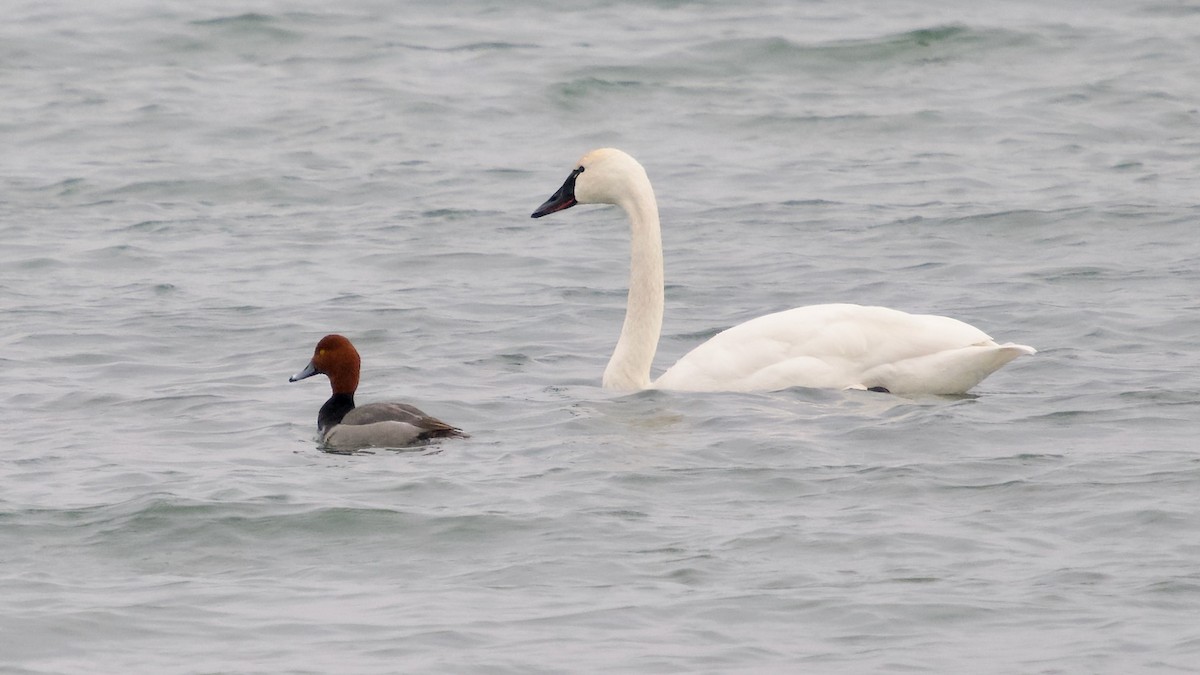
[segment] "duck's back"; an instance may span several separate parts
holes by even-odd
[[[368,447],[403,447],[434,438],[466,436],[461,430],[427,414],[412,405],[394,402],[379,402],[356,407],[345,415],[339,424],[333,426],[325,432],[324,440],[327,445],[341,449]]]
[[[961,393],[1016,356],[1034,351],[1026,347],[1013,351],[1012,345],[1000,346],[979,329],[949,317],[911,314],[887,308],[844,304],[826,304],[801,307],[759,317],[725,330],[685,355],[653,384],[655,388],[697,391],[766,391],[793,387],[836,388],[882,388],[895,393]]]

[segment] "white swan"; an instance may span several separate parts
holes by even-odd
[[[654,193],[642,165],[621,150],[606,148],[587,153],[559,190],[531,215],[535,219],[580,203],[618,204],[627,214],[632,230],[631,267],[627,310],[620,337],[602,378],[604,387],[623,390],[664,389],[691,391],[768,391],[795,387],[861,389],[902,394],[961,394],[1016,357],[1037,352],[1031,346],[997,343],[977,328],[948,317],[910,314],[888,308],[841,304],[805,306],[762,316],[725,330],[685,355],[653,383],[649,374],[660,334],[664,304],[663,261],[659,217]]]

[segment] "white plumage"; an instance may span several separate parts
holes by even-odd
[[[1015,357],[1035,351],[1023,345],[998,345],[979,329],[957,320],[943,316],[910,314],[888,308],[841,304],[827,304],[801,307],[759,317],[725,330],[688,353],[653,383],[654,388],[699,391],[742,391],[775,390],[796,386],[820,388],[883,388],[895,394],[964,392]]]
[[[1031,347],[1011,343],[1000,345],[974,326],[945,316],[910,314],[889,308],[846,304],[826,304],[800,307],[755,318],[726,330],[689,352],[655,381],[650,381],[650,369],[661,329],[663,306],[663,264],[660,227],[654,192],[642,166],[625,152],[604,148],[587,153],[562,187],[532,215],[537,218],[584,202],[621,205],[629,218],[632,236],[630,282],[626,316],[620,338],[604,374],[604,387],[631,390],[651,388],[691,391],[763,391],[797,387],[885,390],[895,394],[962,394],[1014,358],[1037,352]]]

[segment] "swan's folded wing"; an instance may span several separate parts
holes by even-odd
[[[995,345],[989,336],[971,325],[943,316],[910,314],[888,308],[841,304],[828,304],[801,307],[759,317],[728,329],[688,353],[654,383],[657,388],[685,390],[772,390],[796,386],[823,388],[862,387],[867,374],[890,365],[974,346]]]

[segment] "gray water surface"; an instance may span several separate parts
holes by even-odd
[[[158,2],[10,3],[0,26],[0,397],[5,419],[0,464],[0,671],[18,673],[1048,672],[1194,672],[1200,660],[1199,300],[1200,7],[1185,2],[952,3],[616,3]],[[628,259],[628,228],[615,208],[582,207],[535,222],[528,217],[591,147],[620,146],[644,162],[659,196],[666,254],[667,308],[656,373],[718,330],[767,312],[818,302],[853,302],[950,315],[1041,351],[1008,365],[966,397],[911,400],[869,393],[796,390],[764,394],[609,393],[598,386],[622,320]],[[314,417],[329,390],[323,378],[287,383],[328,332],[349,335],[364,357],[360,401],[403,399],[469,431],[472,438],[401,452],[333,456],[317,448]]]

